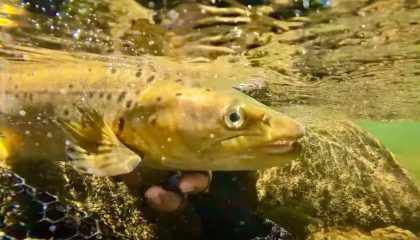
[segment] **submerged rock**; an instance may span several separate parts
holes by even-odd
[[[409,231],[393,226],[391,226],[384,228],[379,228],[374,230],[369,233],[364,233],[358,230],[354,229],[349,229],[329,228],[323,229],[309,236],[306,240],[374,240],[378,239],[385,240],[414,240],[418,239],[414,234]]]
[[[257,187],[261,208],[267,216],[283,226],[292,233],[302,237],[319,227],[334,226],[351,226],[368,231],[380,227],[394,225],[417,232],[420,230],[420,194],[419,190],[406,171],[399,164],[393,155],[374,138],[350,121],[328,120],[306,121],[307,131],[307,136],[303,139],[304,151],[299,159],[281,168],[274,168],[259,172]]]

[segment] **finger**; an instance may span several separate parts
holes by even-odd
[[[203,172],[193,172],[191,173],[184,173],[181,178],[179,185],[179,190],[180,188],[181,192],[190,194],[191,193],[198,193],[203,191],[207,189],[209,185],[210,181],[210,177],[207,173]]]
[[[157,186],[151,186],[145,193],[145,197],[148,203],[154,210],[162,212],[171,212],[175,211],[180,208],[180,207],[182,203],[182,199],[180,195],[176,193],[169,191],[167,191],[161,187]]]

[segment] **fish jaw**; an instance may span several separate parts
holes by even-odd
[[[250,171],[281,166],[292,161],[297,159],[301,151],[300,144],[294,144],[294,146],[286,151],[278,152],[271,152],[257,157],[254,149],[249,149],[235,155],[226,156],[222,156],[219,158],[215,158],[207,156],[202,156],[198,164],[196,159],[190,159],[186,158],[180,159],[174,159],[166,157],[161,159],[159,164],[156,164],[156,160],[145,159],[144,163],[154,168],[165,169],[175,169],[187,171]]]

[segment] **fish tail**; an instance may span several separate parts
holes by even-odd
[[[17,27],[19,26],[19,22],[9,17],[12,16],[21,16],[25,14],[25,10],[17,5],[15,5],[4,3],[0,3],[0,14],[3,16],[0,16],[0,27],[8,28]]]
[[[25,12],[25,10],[17,5],[10,4],[6,3],[0,3],[0,12],[1,14],[12,15],[23,15]]]
[[[17,132],[12,129],[9,128],[2,123],[4,123],[0,117],[0,167],[5,167],[7,160],[13,155],[17,153],[13,151],[14,147],[20,143],[21,137]]]
[[[1,131],[0,134],[0,167],[4,167],[5,165],[6,160],[9,156],[9,152],[6,146],[5,137],[3,133]]]

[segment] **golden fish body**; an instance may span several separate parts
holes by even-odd
[[[4,115],[19,119],[25,119],[30,115],[41,121],[51,122],[60,126],[64,133],[61,147],[66,150],[67,157],[75,167],[100,176],[118,175],[132,171],[138,164],[158,168],[185,170],[251,170],[281,165],[297,157],[295,142],[304,135],[304,127],[294,120],[221,83],[224,79],[213,75],[196,72],[198,68],[176,62],[163,58],[142,58],[104,57],[93,55],[79,56],[46,49],[18,48],[4,48],[0,51],[3,57],[0,88],[0,111]]]

